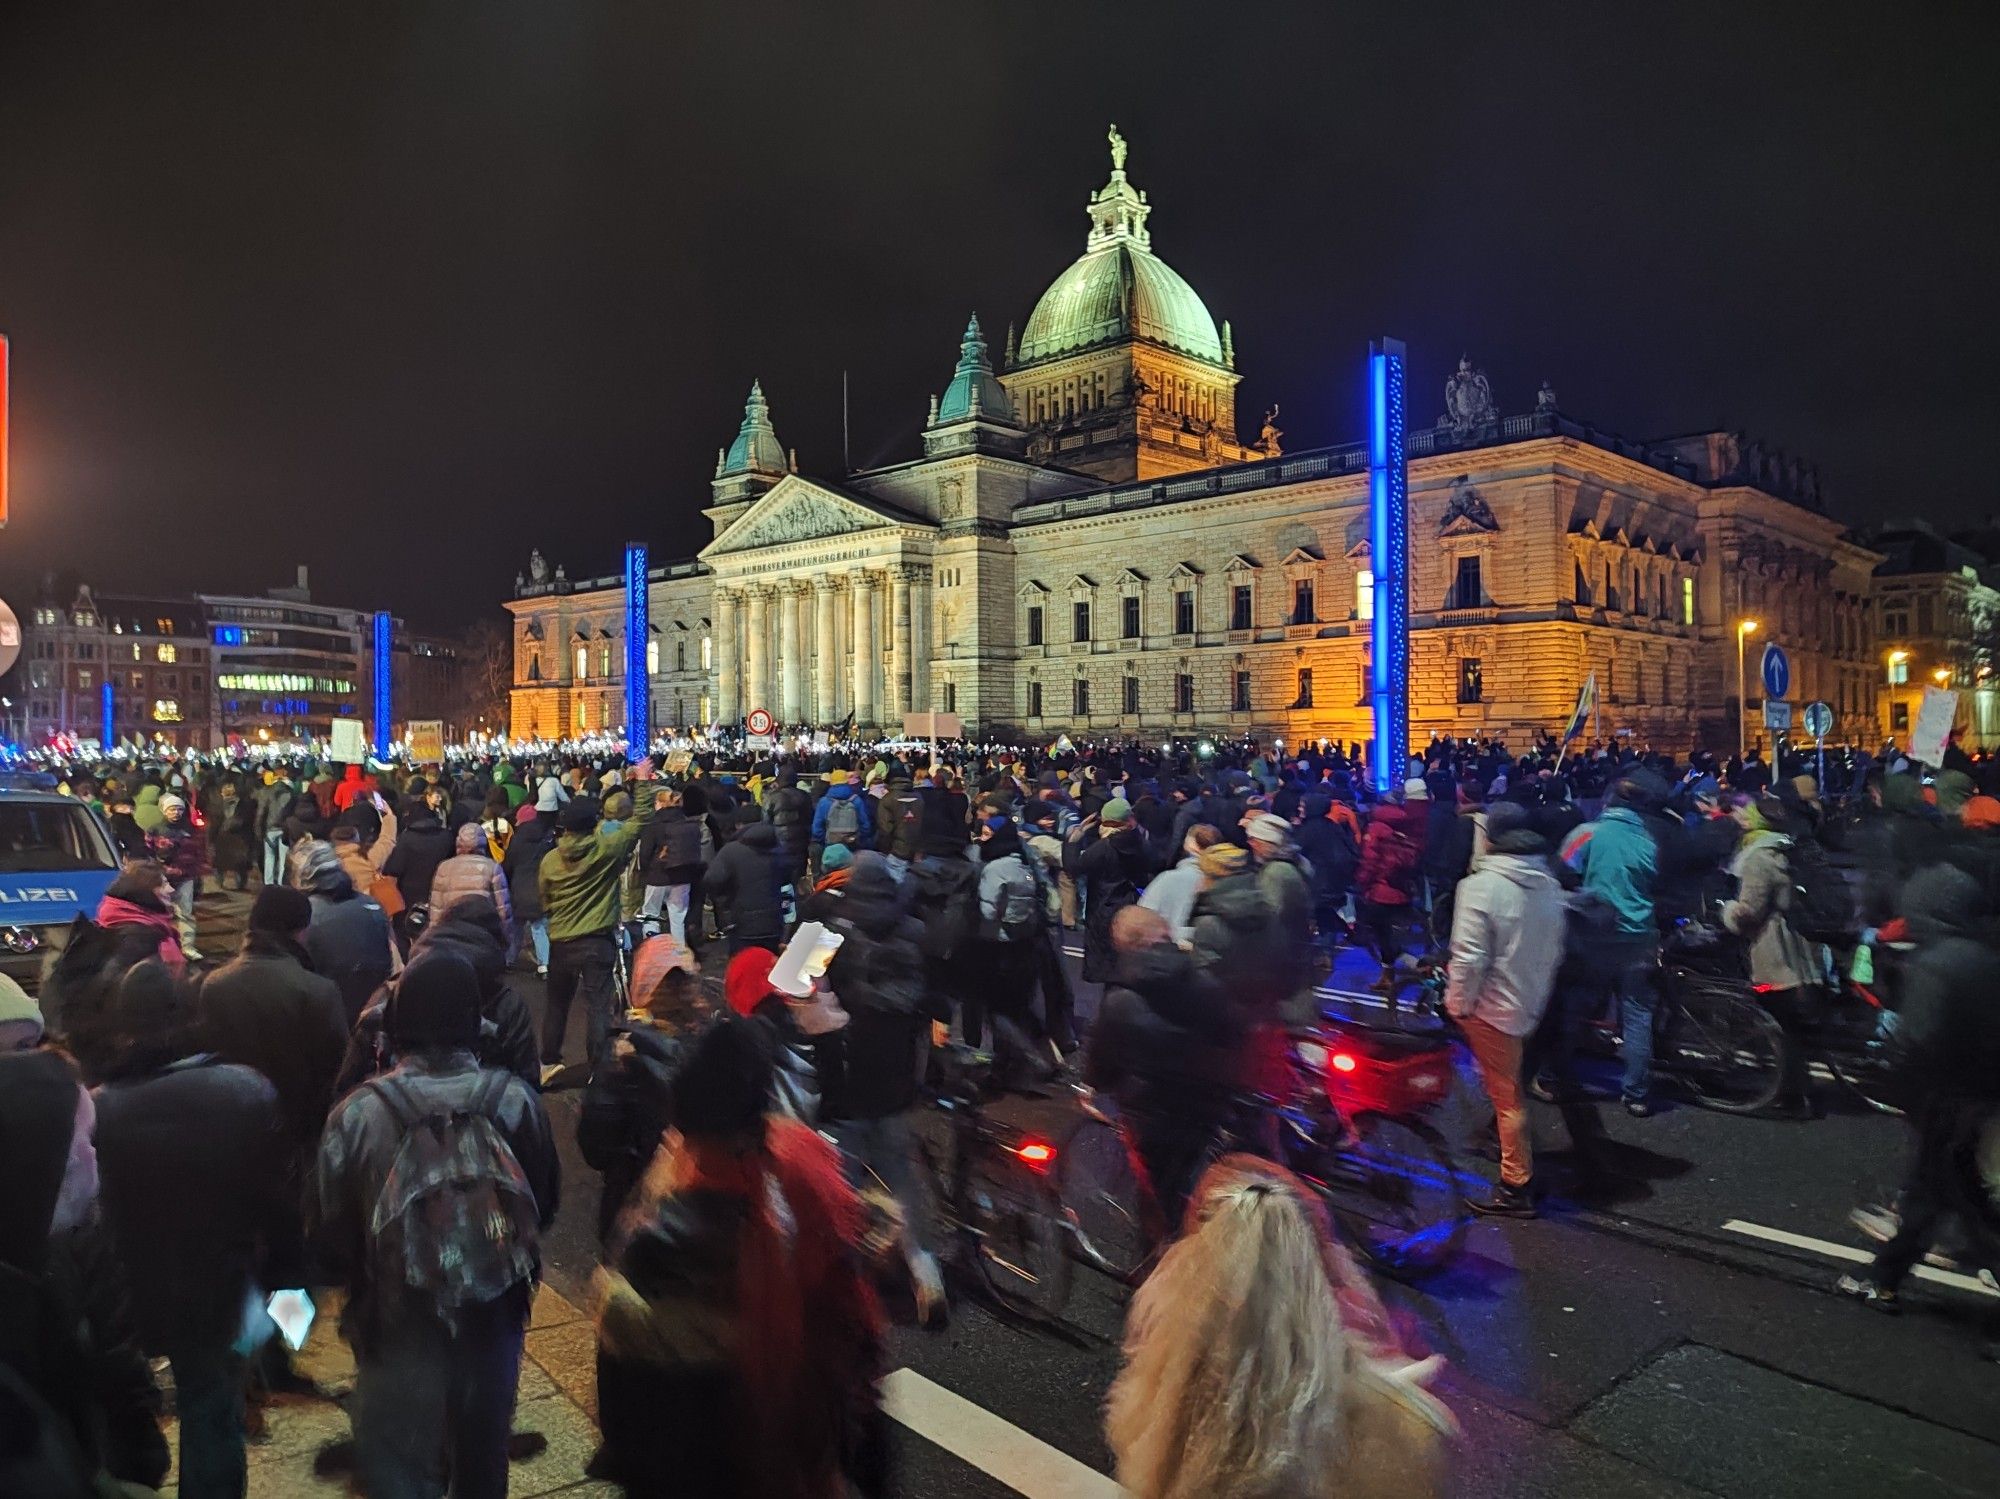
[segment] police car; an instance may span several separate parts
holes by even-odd
[[[56,791],[47,777],[0,779],[0,971],[34,992],[51,957],[60,949],[76,914],[94,915],[105,892],[120,871],[117,848],[105,822],[89,805]]]

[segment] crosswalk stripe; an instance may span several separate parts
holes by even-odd
[[[1872,1263],[1874,1254],[1856,1247],[1823,1240],[1741,1220],[1730,1220],[1721,1225],[1724,1231],[1818,1253],[1828,1257],[1855,1263]],[[1917,1278],[1986,1296],[2000,1295],[1976,1277],[1919,1264],[1912,1271]]]
[[[1111,1479],[997,1416],[907,1367],[892,1372],[882,1382],[883,1409],[901,1424],[1029,1499],[1124,1499],[1124,1491]]]

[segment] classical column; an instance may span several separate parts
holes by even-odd
[[[912,569],[911,611],[912,627],[912,711],[922,712],[934,708],[931,666],[933,649],[931,569],[922,566]]]
[[[854,669],[853,705],[856,722],[872,724],[877,721],[875,685],[876,650],[873,608],[875,574],[869,570],[856,568],[850,571],[849,578],[853,609],[853,645]]]
[[[836,720],[836,645],[834,584],[826,574],[817,574],[813,580],[815,615],[816,691],[814,717],[818,724],[829,724]]]
[[[746,624],[747,646],[746,653],[747,700],[742,708],[745,714],[760,708],[770,711],[770,689],[768,647],[767,588],[753,585],[747,592]]]
[[[731,725],[743,715],[739,700],[740,674],[736,620],[737,598],[735,592],[717,589],[714,598],[713,638],[716,679],[716,698],[714,708],[718,722]]]
[[[913,569],[899,564],[891,573],[892,613],[891,660],[887,696],[889,721],[900,727],[901,716],[910,710],[912,669],[910,588]]]
[[[805,660],[802,623],[803,591],[798,585],[783,585],[780,597],[782,615],[779,659],[782,673],[782,721],[787,724],[799,723],[806,716],[805,695]]]

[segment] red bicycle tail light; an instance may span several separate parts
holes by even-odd
[[[1335,1071],[1346,1073],[1352,1073],[1356,1071],[1358,1066],[1357,1060],[1352,1054],[1344,1052],[1333,1052],[1330,1058],[1330,1064]]]
[[[1052,1164],[1056,1156],[1055,1147],[1041,1141],[1029,1141],[1016,1147],[1014,1153],[1019,1159],[1034,1169],[1045,1170]]]

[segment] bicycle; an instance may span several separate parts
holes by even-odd
[[[1440,1035],[1378,1030],[1352,1021],[1328,1019],[1316,1030],[1289,1039],[1287,1058],[1295,1084],[1289,1099],[1246,1093],[1206,1154],[1208,1163],[1235,1150],[1266,1156],[1291,1169],[1319,1196],[1344,1236],[1377,1271],[1399,1278],[1421,1278],[1454,1259],[1471,1218],[1450,1146],[1425,1116],[1449,1093],[1452,1076],[1448,1041]],[[1136,1285],[1149,1268],[1160,1237],[1146,1221],[1147,1192],[1133,1166],[1123,1130],[1101,1107],[1087,1101],[1084,1115],[1059,1148],[1058,1186],[1072,1253],[1090,1267],[1127,1285]]]
[[[942,1143],[920,1131],[918,1143],[931,1184],[940,1225],[957,1249],[960,1267],[975,1270],[990,1296],[1001,1308],[1020,1316],[1055,1317],[1067,1301],[1073,1273],[1054,1176],[1059,1154],[1056,1146],[1026,1131],[986,1117],[982,1101],[995,1058],[958,1043],[933,1052],[938,1078],[933,1101],[948,1123]]]

